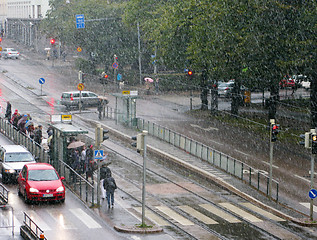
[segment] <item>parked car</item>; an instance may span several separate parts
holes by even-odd
[[[72,107],[79,107],[79,103],[81,100],[81,104],[82,108],[89,107],[96,107],[98,104],[101,97],[100,97],[95,93],[88,91],[81,91],[81,97],[80,95],[80,91],[71,91],[69,92],[63,92],[61,98],[61,105],[67,106],[65,107],[68,109],[70,109]],[[107,102],[105,102],[107,105],[108,101],[109,100],[104,100]]]
[[[295,79],[288,75],[285,75],[281,81],[280,80],[279,85],[281,89],[288,88],[295,88],[296,84],[295,86]]]
[[[20,55],[18,51],[13,48],[3,48],[2,51],[1,55],[6,59],[8,58],[15,59],[13,58],[18,59],[19,55]]]
[[[309,79],[308,79],[306,75],[298,74],[300,75],[293,75],[294,80],[295,78],[295,83],[298,84],[298,85],[306,90],[309,90],[310,88],[311,83]]]
[[[18,145],[2,145],[4,146],[0,146],[0,168],[2,176],[2,182],[7,184],[10,180],[15,182],[23,166],[27,163],[35,163],[36,161],[33,156],[24,146]]]
[[[23,197],[26,203],[33,201],[54,201],[65,202],[65,187],[62,181],[66,178],[58,176],[59,175],[53,166],[47,163],[31,163],[29,164],[25,164],[20,173],[18,179],[18,194]]]
[[[223,82],[219,84],[218,89],[218,96],[223,97],[230,97],[233,89],[234,87],[234,81],[230,80],[229,82]],[[246,89],[246,87],[242,85],[240,87],[240,92],[243,93]]]

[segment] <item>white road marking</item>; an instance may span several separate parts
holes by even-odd
[[[297,178],[301,178],[300,179],[310,183],[310,180],[295,174],[294,176],[296,176]]]
[[[31,210],[27,212],[28,216],[35,222],[42,231],[47,231],[52,230],[46,223],[35,211]]]
[[[223,202],[225,203],[218,203],[222,206],[235,213],[245,219],[251,222],[262,222],[262,220],[249,213],[230,203]]]
[[[309,209],[310,209],[310,203],[308,202],[301,202],[300,204]],[[317,212],[317,208],[314,204],[313,206],[313,211],[316,212]]]
[[[71,212],[79,219],[89,228],[102,228],[94,219],[87,214],[81,209],[79,208],[75,208],[77,209],[70,209]]]
[[[275,221],[287,221],[273,214],[258,207],[248,202],[244,202],[246,203],[242,203],[240,204],[266,217]]]
[[[62,214],[59,210],[55,209],[48,209],[47,211],[50,216],[58,223],[58,225],[64,229],[77,229],[73,224],[73,223],[65,218],[64,214]]]
[[[198,205],[213,214],[231,223],[237,223],[242,222],[239,219],[231,215],[216,207],[209,204],[200,204],[202,205]]]
[[[151,220],[151,221],[156,223],[157,225],[162,226],[170,226],[170,224],[162,218],[157,215],[151,211],[150,211],[146,209],[145,212],[146,219],[147,218]],[[142,208],[140,207],[134,207],[134,208],[137,212],[142,213]]]
[[[252,156],[248,154],[243,152],[236,149],[234,149],[235,151],[246,156]]]
[[[220,129],[212,127],[204,128],[198,125],[194,124],[190,124],[190,126],[201,129],[205,131],[217,131]]]
[[[183,211],[194,217],[198,220],[206,224],[217,224],[219,223],[214,220],[201,213],[194,209],[189,206],[185,205],[181,206],[178,206],[178,208],[179,208]]]
[[[265,161],[261,161],[265,164],[268,165],[270,165],[270,163]],[[276,168],[277,170],[279,167],[273,164],[272,167]]]
[[[165,206],[156,206],[157,209],[174,220],[182,225],[186,226],[190,225],[194,225],[194,223],[177,213],[171,209]]]

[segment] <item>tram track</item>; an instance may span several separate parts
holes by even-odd
[[[228,213],[229,213],[240,220],[256,229],[264,235],[268,237],[267,239],[281,239],[267,231],[260,228],[256,225],[229,211],[225,208],[219,206],[213,202],[203,198],[198,194],[182,186],[176,182],[169,179],[147,168],[148,173],[152,174],[154,176],[158,177],[175,185],[187,191],[188,193],[200,198],[204,201],[208,201],[211,204]],[[223,236],[217,232],[212,230],[207,226],[201,223],[193,218],[189,218],[198,225],[221,239],[230,239]],[[117,151],[106,146],[107,149],[120,156],[126,159],[127,161],[132,162],[142,170],[142,165],[133,161],[133,159],[131,159]],[[161,201],[161,202],[184,216],[185,215],[183,212],[166,201],[158,199],[156,199]],[[162,214],[158,211],[154,211],[159,215],[179,229],[181,229],[169,219]],[[42,108],[35,105],[29,101],[27,102],[42,111],[45,115],[50,116],[50,113]],[[127,192],[122,189],[119,189],[129,195],[133,199],[138,202],[141,203],[138,199],[131,195]],[[197,239],[189,233],[184,230],[184,234],[190,236],[192,240],[193,238]],[[197,183],[195,183],[197,186],[202,187],[206,190],[206,187]],[[136,182],[131,181],[131,184],[137,186]],[[121,177],[125,177],[119,173],[115,173]],[[227,201],[229,201],[224,196],[220,196]],[[152,208],[152,206],[147,206],[148,210]],[[216,194],[214,191],[212,194]],[[114,143],[116,142],[110,140]],[[289,229],[285,228],[286,229],[289,231]],[[28,91],[32,92],[31,90]],[[194,180],[189,180],[192,181]],[[283,226],[278,226],[281,227]]]

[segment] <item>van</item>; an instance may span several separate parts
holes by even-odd
[[[15,182],[21,170],[26,163],[34,163],[36,162],[33,156],[24,146],[18,145],[3,145],[1,146],[0,147],[0,171],[2,175],[2,182],[7,183],[11,180]]]
[[[79,108],[79,103],[81,100],[81,106],[82,108],[89,107],[97,107],[99,102],[100,97],[95,93],[88,91],[72,91],[68,92],[63,92],[61,97],[61,101],[60,104],[66,106],[66,109],[70,109],[72,107]],[[106,102],[107,103],[108,103],[107,99]],[[81,93],[81,97],[80,95]]]

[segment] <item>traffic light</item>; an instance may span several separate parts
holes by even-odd
[[[317,154],[317,134],[316,133],[312,133],[312,154]]]
[[[103,128],[103,133],[102,131],[103,135],[102,137],[103,141],[104,141],[110,138],[109,137],[107,134],[109,133],[109,130],[104,130]]]
[[[311,133],[309,132],[304,133],[306,134],[301,134],[300,137],[301,138],[305,141],[300,141],[299,143],[300,145],[304,145],[306,149],[307,148],[310,148],[310,137]]]
[[[2,38],[0,36],[0,44],[2,42]]]
[[[102,76],[100,79],[100,83],[105,84],[107,84],[107,80],[109,76],[109,75],[104,72],[103,71]]]
[[[277,124],[271,124],[271,142],[273,142],[277,141],[277,136],[279,132],[279,125]]]
[[[133,139],[131,140],[136,140],[136,144],[135,142],[131,144],[132,146],[137,148],[137,152],[140,153],[141,153],[142,150],[143,152],[144,145],[143,147],[144,143],[144,135],[143,137],[142,133],[140,133],[136,136],[130,137]]]
[[[56,41],[54,40],[56,39],[52,38],[50,40],[50,44],[53,45],[54,45]]]

